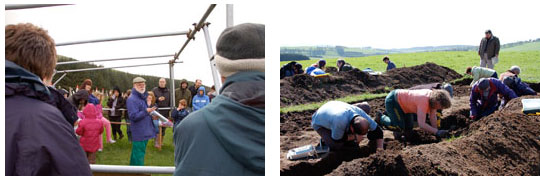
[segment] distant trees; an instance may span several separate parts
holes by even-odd
[[[133,74],[128,73],[111,69],[104,69],[102,70],[89,71],[68,73],[56,86],[67,90],[71,87],[74,91],[77,85],[80,86],[85,79],[91,79],[93,83],[93,90],[97,88],[99,90],[103,89],[107,91],[113,89],[114,86],[118,86],[124,92],[128,89],[133,88],[132,81],[135,77],[139,76],[143,77],[146,81],[147,90],[151,90],[153,88],[158,86],[158,82],[160,77],[143,75]],[[96,65],[87,63],[80,63],[76,64],[59,65],[56,68],[57,71],[72,69],[95,68],[100,66]],[[75,59],[58,55],[58,63],[69,61],[74,61]],[[53,79],[53,82],[57,82],[55,81],[62,76],[62,74],[56,74]],[[181,80],[175,80],[175,87],[179,87]],[[166,78],[168,87],[170,84],[170,79]],[[188,81],[189,86],[194,83]]]
[[[310,58],[304,55],[300,54],[295,54],[287,53],[283,53],[285,54],[280,54],[280,61],[289,61],[296,60],[294,61],[303,60],[309,60]]]

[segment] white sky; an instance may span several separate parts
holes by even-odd
[[[47,29],[49,33],[57,43],[85,40],[168,32],[183,31],[193,28],[192,24],[198,22],[208,8],[209,4],[203,3],[131,3],[113,4],[108,3],[87,3],[65,6],[5,11],[5,24],[12,24],[29,22]],[[187,39],[185,35],[176,36],[107,42],[56,47],[58,54],[81,60],[89,60],[173,54],[178,51]],[[184,64],[175,64],[175,79],[185,78],[192,81],[198,78],[202,79],[204,85],[210,86],[214,84],[211,72],[204,33],[202,29],[195,37],[195,41],[190,42],[179,58]],[[234,6],[234,25],[249,22],[264,24],[265,15],[252,5],[244,3]],[[214,52],[217,39],[226,26],[226,4],[218,4],[206,21],[211,23],[209,30]],[[133,73],[165,77],[169,77],[168,65],[154,66],[117,69]],[[107,67],[150,63],[166,62],[173,57],[163,58],[106,62],[96,63]]]
[[[486,29],[491,29],[494,35],[500,38],[501,44],[530,39],[540,38],[540,15],[538,9],[540,5],[540,1],[525,1],[521,0],[503,1],[490,0],[490,1],[463,0],[451,1],[420,1],[416,0],[396,1],[360,1],[353,4],[341,3],[313,3],[293,4],[289,3],[281,8],[277,14],[280,18],[279,25],[280,46],[339,45],[353,47],[359,47],[370,46],[376,48],[404,48],[422,46],[457,45],[478,45]]]

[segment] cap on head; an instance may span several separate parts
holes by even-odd
[[[477,82],[478,84],[478,88],[483,91],[489,88],[490,85],[489,80],[488,78],[482,78]]]
[[[264,63],[265,53],[265,25],[261,24],[246,23],[227,28],[223,31],[218,39],[216,46],[216,53],[215,60],[221,75],[227,77],[241,71],[255,71],[264,72],[265,67]]]
[[[133,79],[133,83],[139,83],[147,81],[143,78],[141,77],[137,77]]]
[[[521,71],[519,66],[511,66],[509,70],[513,73],[517,75],[519,75],[520,71]]]
[[[487,33],[492,34],[491,30],[489,29],[485,31],[485,34],[489,34]]]

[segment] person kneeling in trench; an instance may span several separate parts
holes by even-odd
[[[391,130],[396,130],[411,131],[416,126],[420,127],[423,130],[436,135],[437,137],[442,138],[447,137],[449,131],[445,130],[439,130],[437,126],[437,110],[451,107],[451,99],[449,93],[444,90],[430,90],[426,89],[418,90],[410,90],[398,89],[390,92],[385,99],[385,113],[379,112],[376,118],[377,122],[385,126]],[[410,114],[416,114],[418,119],[417,124],[409,119]],[[429,117],[431,125],[426,124],[426,114],[429,114]]]
[[[346,146],[358,146],[358,143],[363,139],[366,134],[369,140],[375,140],[378,148],[383,149],[383,133],[381,128],[377,124],[363,109],[359,108],[360,106],[351,105],[347,103],[338,101],[330,101],[319,108],[313,115],[311,125],[314,129],[321,137],[323,142],[330,147],[333,151],[342,149]]]

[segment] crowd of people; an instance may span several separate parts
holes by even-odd
[[[144,163],[148,140],[158,137],[160,125],[164,137],[166,127],[173,127],[175,151],[175,175],[264,175],[264,25],[247,23],[227,28],[218,39],[216,61],[224,84],[219,94],[213,86],[208,93],[199,78],[191,87],[185,80],[180,83],[180,88],[176,90],[178,106],[171,105],[170,96],[172,92],[166,87],[167,81],[164,77],[159,80],[159,86],[147,91],[145,78],[137,77],[133,79],[133,87],[124,93],[117,86],[108,94],[92,90],[92,79],[85,79],[78,90],[70,95],[68,91],[61,89],[57,90],[52,85],[52,78],[57,60],[54,40],[48,34],[46,30],[28,23],[6,26],[6,107],[6,133],[6,175],[92,175],[89,164],[96,164],[99,152],[103,150],[103,133],[105,129],[107,143],[114,143],[125,138],[120,126],[127,124],[127,136],[132,146],[129,164],[140,166]],[[107,107],[105,116],[103,105]],[[240,147],[233,143],[243,143]],[[251,132],[243,132],[248,128]]]

